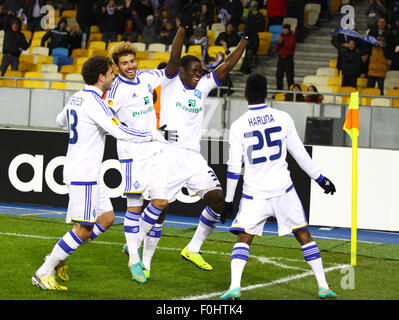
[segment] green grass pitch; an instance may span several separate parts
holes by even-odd
[[[39,266],[61,236],[70,229],[70,225],[66,225],[62,219],[0,215],[0,300],[172,300],[193,299],[216,300],[230,285],[230,254],[237,237],[227,232],[213,232],[201,249],[205,258],[215,269],[207,273],[181,258],[180,252],[187,244],[196,229],[164,228],[158,248],[154,256],[151,269],[151,277],[146,284],[139,284],[132,280],[127,265],[128,259],[121,251],[124,240],[123,225],[115,224],[104,234],[94,241],[79,248],[68,260],[70,281],[62,284],[67,286],[68,290],[64,292],[55,292],[42,290],[31,284],[31,276]],[[354,268],[350,267],[350,242],[346,241],[315,239],[321,252],[327,279],[331,287],[337,294],[339,300],[398,300],[399,266],[399,249],[397,245],[362,243],[358,243],[358,263]],[[255,239],[250,248],[250,258],[244,271],[242,282],[242,300],[317,300],[317,284],[309,266],[305,262],[299,245],[293,237],[264,236]]]

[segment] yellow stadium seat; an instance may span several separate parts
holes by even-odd
[[[188,53],[193,54],[197,53],[201,54],[202,52],[202,46],[200,45],[190,45],[188,49]]]
[[[24,72],[37,71],[38,71],[38,65],[34,63],[24,62],[20,62],[18,66],[18,71]]]
[[[258,32],[259,40],[259,46],[257,51],[257,55],[266,55],[269,53],[270,47],[272,40],[272,33],[264,31],[265,32]]]
[[[13,71],[9,70],[11,71],[6,71],[6,74],[5,72],[4,77],[11,78],[22,78],[24,75],[24,73],[20,71]],[[16,87],[17,83],[16,80],[12,79],[1,79],[0,82],[1,86],[6,87]]]
[[[380,89],[374,88],[364,88],[359,91],[360,95],[380,95],[381,93]],[[361,105],[366,106],[370,106],[371,104],[372,97],[362,97],[361,100]]]
[[[267,17],[267,9],[263,8],[261,9],[259,9],[259,13],[261,13],[263,17]]]
[[[31,43],[31,47],[40,47],[41,45],[41,43],[42,39],[36,38],[36,39],[34,38]]]
[[[357,78],[357,87],[360,91],[363,88],[367,87],[367,85],[368,79],[366,78]]]
[[[279,92],[281,93],[276,93],[275,97],[274,95],[274,100],[279,101],[285,101],[285,93],[283,93]]]
[[[158,67],[159,63],[158,61],[154,60],[139,60],[138,63],[138,68],[141,69],[156,69]]]
[[[66,88],[66,82],[62,81],[53,81],[52,83],[51,81],[50,87],[51,89],[60,90],[65,90]]]
[[[77,71],[77,66],[75,65],[63,65],[61,68],[60,73],[65,74],[72,73],[76,73]]]
[[[108,56],[108,52],[107,50],[103,50],[95,49],[97,50],[92,50],[91,52],[91,56]]]
[[[223,54],[224,57],[225,55],[225,50],[223,46],[209,46],[208,49],[208,54],[210,57],[214,57],[215,58],[219,52]]]
[[[330,59],[329,66],[331,68],[336,68],[337,66],[337,59],[332,59],[331,61]]]
[[[76,19],[77,11],[75,10],[64,10],[61,15],[61,18],[66,18],[64,19],[72,18]]]
[[[71,57],[75,58],[80,57],[88,57],[89,55],[89,51],[88,49],[76,48],[75,50],[74,48],[71,54]]]
[[[168,52],[153,52],[152,55],[152,59],[155,60],[160,60],[164,62],[168,62],[170,57],[170,53]]]
[[[34,63],[35,57],[32,55],[21,54],[19,58],[19,62],[23,62]]]
[[[399,89],[388,89],[387,91],[386,89],[385,95],[389,97],[395,96],[399,97]],[[395,98],[397,99],[393,99],[393,106],[395,107],[399,107],[399,98]]]
[[[91,25],[90,28],[90,33],[100,33],[100,27],[97,25]]]
[[[32,38],[33,40],[38,39],[40,39],[41,40],[43,36],[48,32],[46,31],[35,31],[33,34],[33,38]]]
[[[329,86],[341,86],[342,84],[342,77],[338,76],[334,76],[336,77],[329,77],[327,84]]]
[[[78,58],[74,59],[75,64],[79,65],[83,65],[89,58],[90,57],[76,57]]]
[[[106,48],[106,43],[103,41],[91,41],[89,44],[89,45],[88,49],[99,50],[105,50]]]
[[[52,56],[37,56],[35,63],[38,64],[53,64],[54,62],[54,57]]]
[[[89,39],[89,43],[91,41],[102,41],[103,35],[102,33],[90,33]]]
[[[139,60],[149,60],[149,55],[151,54],[147,51],[136,51],[136,59]]]
[[[24,35],[28,43],[31,39],[32,37],[32,32],[28,30],[21,30],[21,31]]]
[[[337,93],[345,94],[349,94],[353,92],[356,92],[357,89],[353,87],[347,86],[343,87],[338,88]],[[342,98],[342,104],[349,104],[350,99],[350,95],[346,96],[341,96]]]
[[[109,42],[107,48],[108,54],[110,54],[110,52],[113,46],[114,46],[120,42],[117,41],[115,42]]]
[[[216,41],[215,34],[215,30],[209,29],[207,30],[208,44],[210,46],[215,45],[215,39]]]
[[[37,80],[19,80],[17,84],[17,87],[24,88],[35,88],[42,89],[46,88],[46,83],[45,81]],[[36,79],[40,79],[42,78],[42,74],[39,72],[26,72],[24,76],[25,78],[30,79],[28,78]]]

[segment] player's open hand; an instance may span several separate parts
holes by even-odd
[[[326,177],[322,177],[324,178],[319,182],[317,183],[321,186],[320,187],[324,189],[324,193],[327,194],[331,193],[332,196],[336,191],[335,185],[327,178]]]

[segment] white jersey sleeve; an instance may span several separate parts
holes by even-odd
[[[316,165],[309,155],[304,146],[296,130],[295,125],[291,117],[288,117],[287,126],[288,124],[287,135],[287,150],[295,160],[301,168],[303,170],[307,173],[309,177],[315,180],[321,175],[321,171]]]

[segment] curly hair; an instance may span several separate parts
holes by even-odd
[[[197,62],[201,64],[201,60],[195,56],[191,55],[186,55],[182,57],[180,61],[180,66],[186,69],[191,62],[193,61]]]
[[[129,42],[124,41],[115,45],[111,48],[110,55],[115,64],[118,65],[120,57],[125,55],[132,54],[136,57],[136,48],[133,44]]]
[[[83,64],[82,73],[83,78],[86,84],[91,85],[93,85],[98,82],[99,75],[101,74],[105,75],[109,69],[110,66],[112,66],[112,61],[109,57],[103,56],[95,56],[90,58]]]

